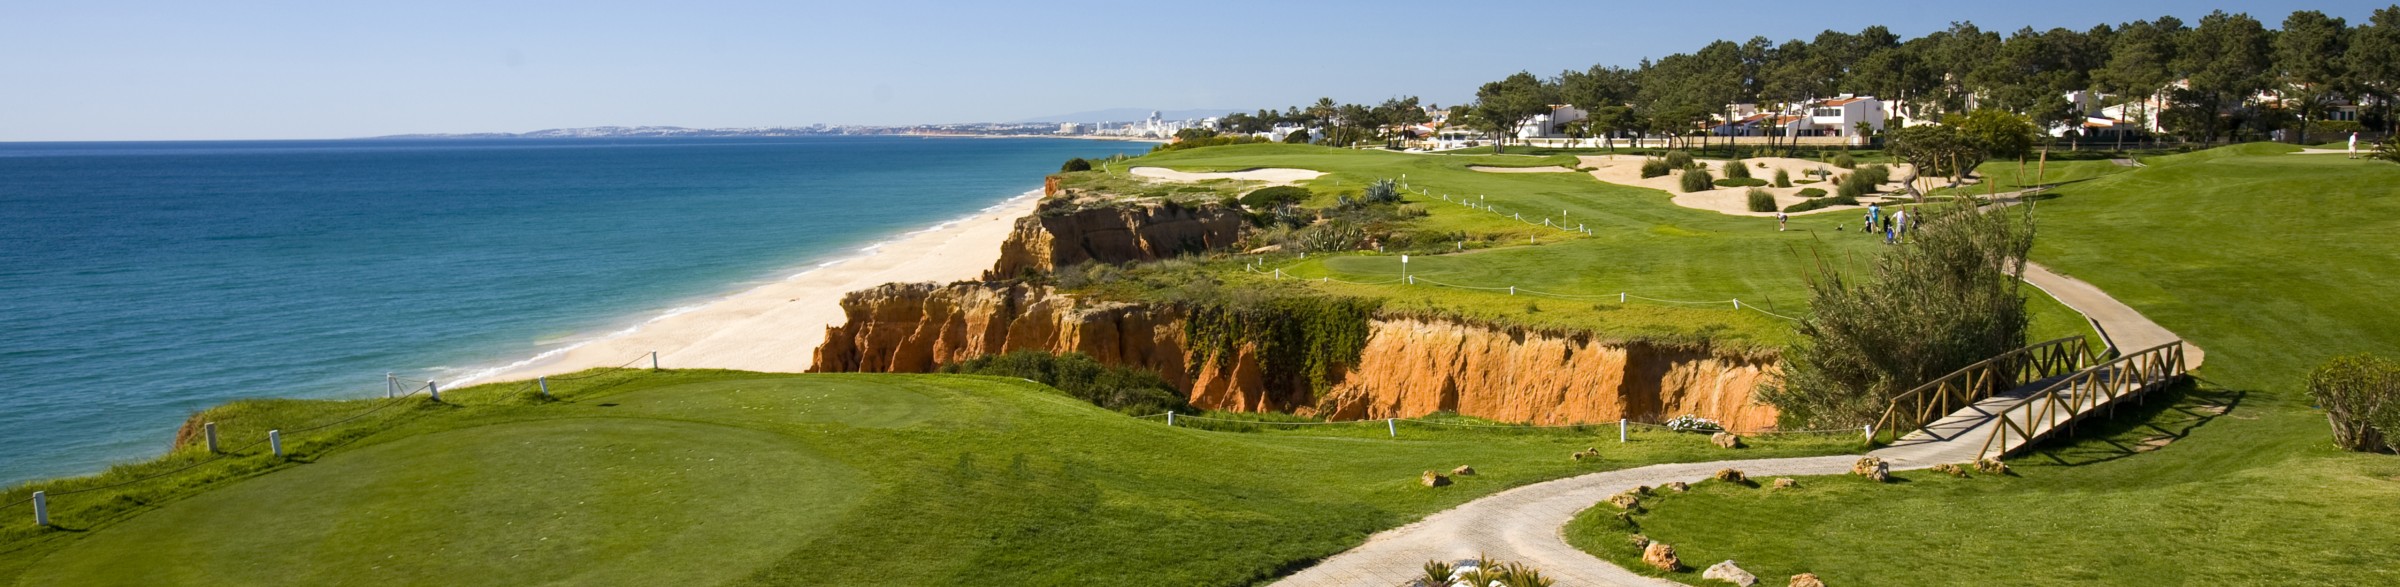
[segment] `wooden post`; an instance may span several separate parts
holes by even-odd
[[[205,422],[203,428],[204,436],[207,449],[212,454],[220,452],[220,447],[217,424],[213,422]]]
[[[280,430],[269,430],[268,436],[271,450],[273,455],[279,458],[284,456],[283,448],[280,437]]]

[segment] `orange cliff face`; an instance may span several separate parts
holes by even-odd
[[[1189,206],[1166,201],[1132,202],[1107,202],[1089,206],[1077,203],[1083,199],[1070,190],[1065,195],[1045,200],[1034,214],[1018,219],[993,269],[984,275],[987,280],[1011,279],[1027,269],[1045,272],[1087,261],[1113,264],[1164,259],[1184,254],[1226,248],[1238,241],[1245,223],[1240,211],[1212,204]]]
[[[1367,343],[1358,360],[1321,398],[1302,390],[1266,390],[1261,363],[1247,347],[1228,360],[1194,363],[1185,353],[1184,312],[1178,308],[1090,301],[1028,284],[893,284],[851,293],[843,302],[847,323],[829,329],[812,371],[929,372],[946,363],[1019,350],[1086,353],[1105,363],[1152,369],[1183,389],[1196,407],[1238,411],[1283,411],[1345,419],[1417,417],[1442,410],[1501,421],[1540,424],[1600,423],[1625,418],[1651,422],[1693,413],[1746,433],[1773,426],[1777,414],[1772,407],[1754,404],[1754,391],[1780,374],[1773,360],[1638,343],[1611,343],[1580,335],[1539,333],[1456,322],[1397,318],[1371,320]]]

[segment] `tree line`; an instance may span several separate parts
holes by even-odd
[[[1780,112],[1784,106],[1846,93],[1878,96],[1913,120],[1940,120],[1976,109],[1995,109],[2021,116],[2039,128],[2078,123],[2085,114],[2067,99],[2069,92],[2097,92],[2127,103],[2126,121],[2139,128],[2156,121],[2171,137],[2202,142],[2254,138],[2282,129],[2294,140],[2360,129],[2400,130],[2392,102],[2400,97],[2400,4],[2374,10],[2368,22],[2353,24],[2311,9],[2291,12],[2276,29],[2245,13],[2213,12],[2190,23],[2172,16],[2073,30],[2023,28],[2007,35],[1964,22],[1908,40],[1879,25],[1853,33],[1826,30],[1809,40],[1718,40],[1695,51],[1646,60],[1631,68],[1603,64],[1543,77],[1524,71],[1479,86],[1472,101],[1449,109],[1450,123],[1502,137],[1561,103],[1588,112],[1587,118],[1554,130],[1578,137],[1691,136],[1717,117],[1731,118],[1730,105],[1753,102]],[[1311,106],[1227,116],[1228,130],[1257,133],[1284,121],[1325,128],[1336,145],[1390,137],[1381,127],[1424,121],[1413,97],[1368,107],[1321,99]],[[2363,98],[2359,121],[2328,121],[2334,107]],[[2147,106],[2150,96],[2163,97],[2163,109]]]

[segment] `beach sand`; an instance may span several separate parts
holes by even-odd
[[[996,262],[1001,246],[1017,219],[1033,212],[1040,195],[1038,189],[946,226],[909,234],[866,253],[720,299],[680,313],[667,314],[624,331],[500,369],[493,374],[458,383],[480,383],[526,379],[599,367],[616,367],[631,361],[647,367],[647,353],[656,350],[663,368],[716,368],[771,372],[801,372],[810,367],[827,328],[846,319],[838,301],[848,292],[894,282],[947,282],[974,279]]]

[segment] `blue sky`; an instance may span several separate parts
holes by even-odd
[[[515,131],[597,125],[761,126],[992,121],[1119,107],[1170,109],[1278,107],[1329,96],[1349,102],[1415,94],[1442,105],[1460,101],[1478,84],[1523,69],[1545,74],[1602,63],[1632,66],[1641,58],[1692,50],[1714,38],[1807,38],[1826,28],[1850,31],[1878,23],[1910,37],[1968,19],[1987,29],[2075,27],[2172,14],[2192,21],[2212,8],[2251,13],[2272,26],[2294,9],[2315,9],[2359,23],[2387,1],[2092,1],[1594,2],[1490,6],[1458,2],[1238,2],[1159,5],[1114,2],[956,3],[867,0],[840,2],[147,2],[4,0],[0,13],[0,141],[321,138],[428,132]]]

